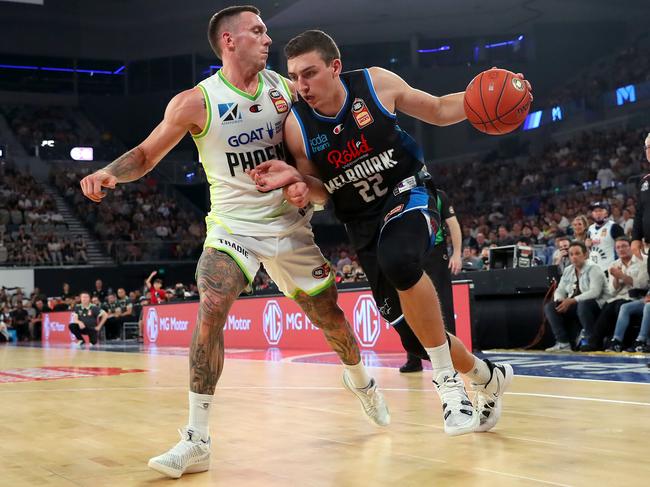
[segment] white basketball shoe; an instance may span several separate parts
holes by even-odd
[[[490,360],[484,359],[491,372],[490,380],[484,384],[478,384],[472,383],[472,388],[476,393],[476,400],[480,423],[476,431],[479,432],[484,432],[488,431],[494,427],[500,418],[504,393],[509,387],[512,381],[514,374],[512,366],[509,364],[492,363]]]
[[[177,431],[179,431],[181,439],[174,447],[167,452],[155,457],[151,458],[148,463],[149,467],[172,478],[179,478],[185,473],[195,473],[208,471],[210,463],[210,439],[205,440],[197,433],[187,427]]]
[[[385,402],[383,395],[378,389],[375,379],[373,378],[367,388],[359,389],[355,387],[350,378],[347,370],[344,370],[343,377],[343,382],[344,386],[359,398],[362,408],[364,412],[372,423],[378,426],[387,426],[390,422],[391,418],[389,410]]]
[[[436,386],[442,405],[443,410],[444,432],[450,436],[457,436],[475,431],[479,424],[479,417],[475,409],[466,392],[463,381],[458,377],[458,373],[452,370],[440,372],[433,382]]]

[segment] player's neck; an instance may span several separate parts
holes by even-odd
[[[330,98],[320,107],[318,111],[323,115],[330,117],[336,116],[340,111],[346,101],[347,96],[347,92],[342,82],[339,77],[336,85],[336,89],[332,90],[332,94]]]
[[[238,65],[236,62],[231,62],[224,65],[220,70],[223,77],[232,85],[240,90],[250,94],[254,94],[257,91],[259,79],[258,74],[260,71],[253,67],[247,67]]]

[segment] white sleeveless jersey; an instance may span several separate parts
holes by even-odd
[[[205,223],[222,225],[229,233],[256,237],[283,235],[306,223],[311,216],[311,210],[299,209],[285,201],[281,188],[265,194],[257,191],[253,182],[244,171],[270,159],[286,159],[283,141],[283,123],[291,108],[291,94],[284,79],[273,71],[264,70],[258,74],[258,87],[255,95],[249,95],[230,84],[220,71],[198,84],[206,100],[208,117],[204,130],[199,134],[193,135],[210,187],[211,208]]]
[[[595,223],[588,228],[588,236],[592,242],[592,246],[590,252],[590,258],[592,262],[598,265],[606,272],[616,259],[615,244],[615,240],[611,235],[611,229],[614,222],[608,219],[599,229]]]

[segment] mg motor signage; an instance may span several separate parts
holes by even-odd
[[[381,333],[381,329],[385,322],[381,316],[374,300],[371,294],[362,294],[357,300],[354,306],[353,313],[353,328],[356,336],[361,346],[369,348],[374,347]]]
[[[307,352],[325,352],[331,350],[317,324],[311,322],[294,300],[284,297],[255,297],[238,299],[232,306],[224,326],[225,345],[229,348],[243,348],[266,349],[270,346],[285,349],[303,350]],[[370,291],[340,291],[338,301],[362,348],[380,352],[403,352],[399,337],[381,316]],[[198,313],[199,302],[148,306],[143,309],[143,326],[145,345],[154,346],[189,346]],[[463,290],[454,285],[454,293],[457,334],[467,345],[471,347],[471,336],[469,294],[469,284],[462,284]],[[67,320],[64,329],[67,333]]]
[[[145,321],[146,325],[147,335],[152,343],[156,342],[158,336],[159,326],[159,322],[157,312],[155,307],[152,307],[147,310],[146,319]]]
[[[71,321],[72,312],[67,311],[65,312],[56,312],[44,313],[42,323],[42,344],[57,343],[69,344],[76,340],[74,336],[70,332],[68,326]]]
[[[282,337],[283,327],[283,319],[281,307],[276,300],[270,300],[265,304],[263,315],[263,329],[264,335],[269,345],[277,345]]]

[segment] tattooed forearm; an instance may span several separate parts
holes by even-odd
[[[331,287],[316,296],[312,297],[304,293],[298,293],[295,299],[313,323],[322,330],[329,345],[337,354],[345,365],[354,365],[360,362],[360,355],[359,348],[350,326],[341,310],[336,303],[337,293],[336,288],[333,284]]]
[[[105,167],[103,170],[116,177],[119,184],[134,181],[142,177],[148,172],[146,162],[145,154],[143,149],[139,147],[135,147],[135,148],[127,152]]]
[[[197,267],[197,282],[199,290],[200,300],[199,310],[190,348],[190,390],[196,393],[213,395],[218,380],[223,370],[224,356],[224,339],[223,328],[231,305],[247,284],[246,278],[235,262],[227,255],[214,249],[208,248],[203,251]]]

